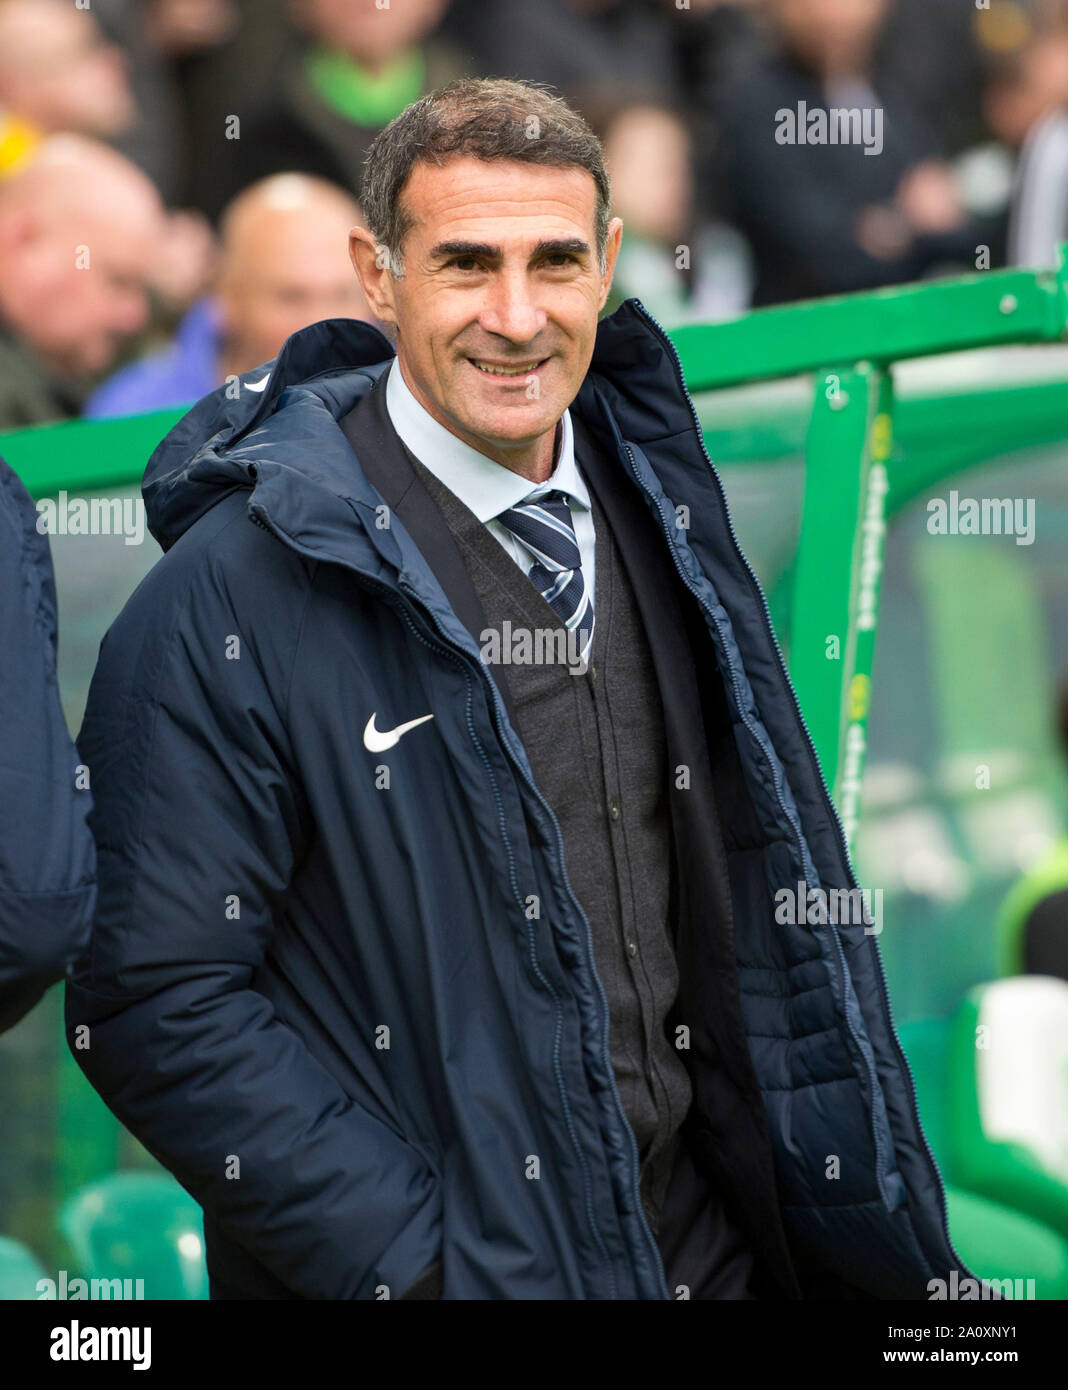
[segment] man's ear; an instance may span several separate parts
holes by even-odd
[[[612,282],[615,267],[620,248],[623,228],[622,220],[617,216],[610,220],[606,241],[605,260],[605,266],[598,306],[598,310],[603,309],[608,297]]]
[[[351,261],[372,312],[379,321],[385,324],[396,325],[397,317],[394,299],[394,280],[390,267],[388,249],[380,246],[367,228],[356,226],[351,229],[349,236],[349,252]]]

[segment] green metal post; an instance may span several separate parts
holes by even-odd
[[[828,783],[851,842],[858,818],[885,526],[885,504],[892,425],[892,383],[888,374],[864,362],[852,369],[828,371],[819,375],[806,449],[806,478],[791,627],[790,654],[791,674]]]

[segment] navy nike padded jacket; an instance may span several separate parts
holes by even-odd
[[[105,637],[78,746],[92,776],[100,894],[92,942],[67,986],[67,1030],[87,1023],[92,1045],[73,1054],[113,1111],[204,1207],[209,1272],[219,1297],[398,1298],[437,1265],[444,1298],[672,1299],[638,1192],[638,1156],[609,1065],[606,1006],[585,917],[567,879],[562,839],[488,668],[415,544],[372,486],[338,424],[391,362],[392,346],[370,325],[335,319],[291,336],[276,362],[201,400],[156,449],[142,483],[150,528],[165,552]],[[639,494],[705,624],[701,660],[721,684],[725,888],[683,973],[702,1142],[744,1208],[747,1155],[767,1146],[781,1225],[793,1262],[872,1298],[926,1298],[928,1281],[963,1270],[949,1240],[943,1184],[921,1128],[911,1077],[893,1026],[877,942],[862,926],[776,923],[777,888],[856,888],[840,824],[829,799],[754,576],[739,549],[670,340],[634,299],[600,322],[592,366],[572,407]],[[362,735],[372,712],[380,729],[432,714],[385,753],[368,751]]]

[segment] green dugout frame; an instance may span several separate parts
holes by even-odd
[[[673,335],[692,394],[812,372],[814,391],[804,442],[805,484],[790,626],[790,672],[825,775],[851,844],[858,824],[886,519],[925,488],[998,450],[1054,440],[1067,434],[1068,383],[1032,384],[902,402],[895,399],[894,362],[997,346],[1060,342],[1068,329],[1068,245],[1062,245],[1056,270],[993,272],[761,310],[725,324],[680,327]],[[750,451],[780,455],[800,445],[795,411],[761,426],[750,441]],[[712,457],[725,458],[708,430],[705,439]]]

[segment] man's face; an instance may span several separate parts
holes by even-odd
[[[232,360],[230,370],[245,371],[275,357],[290,334],[318,320],[340,317],[370,319],[369,308],[345,255],[345,236],[355,217],[343,221],[339,214],[323,219],[295,211],[260,220],[260,234],[243,242],[240,255],[235,255],[219,289]]]
[[[123,340],[146,327],[149,315],[146,286],[160,226],[147,215],[129,215],[118,223],[103,213],[78,222],[76,241],[69,226],[46,227],[25,242],[17,268],[27,292],[18,329],[28,343],[49,366],[61,373],[74,375],[99,373],[111,365]],[[76,259],[71,247],[78,243],[84,248]]]
[[[0,102],[46,132],[77,131],[109,137],[127,130],[137,115],[121,49],[103,39],[93,14],[86,8],[50,2],[33,11],[27,9],[7,18],[2,34],[5,48],[0,55]]]
[[[396,324],[399,364],[416,398],[442,424],[484,454],[524,472],[530,459],[550,457],[555,426],[580,389],[592,356],[599,312],[606,300],[620,239],[621,223],[612,221],[605,274],[601,273],[595,239],[596,185],[583,168],[558,169],[508,161],[483,161],[463,156],[440,166],[417,163],[403,192],[403,204],[412,222],[403,244],[403,276],[394,280],[387,270],[373,271],[366,239],[360,252],[356,233],[352,249],[374,311],[383,322]]]
[[[865,65],[887,14],[887,0],[776,0],[775,15],[790,47],[820,73],[831,75]]]
[[[319,41],[341,50],[356,60],[375,65],[385,62],[408,47],[419,43],[436,27],[448,6],[449,0],[397,0],[385,6],[373,0],[300,0],[296,11]]]

